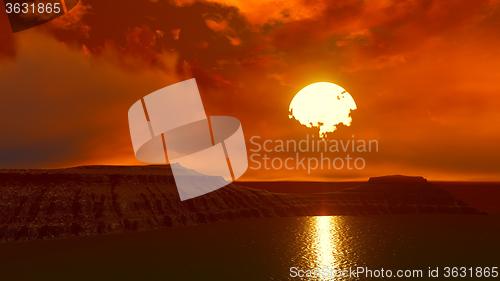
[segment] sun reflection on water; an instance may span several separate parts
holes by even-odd
[[[339,252],[339,218],[330,216],[317,216],[312,218],[311,224],[312,236],[312,250],[315,255],[314,260],[314,266],[317,268],[327,269],[328,268],[335,268],[339,266],[338,256]],[[322,276],[321,280],[335,280],[330,276]]]
[[[295,237],[299,247],[297,258],[294,263],[304,269],[310,270],[313,276],[307,276],[307,280],[323,281],[340,280],[349,280],[343,273],[347,269],[355,265],[359,260],[356,254],[358,245],[356,239],[351,230],[351,226],[346,222],[345,217],[337,216],[316,216],[312,217],[308,217],[305,222],[303,230]]]
[[[316,266],[319,267],[331,267],[335,265],[335,235],[336,237],[335,228],[335,217],[314,217],[315,225],[315,238]]]

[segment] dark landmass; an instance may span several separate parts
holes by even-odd
[[[498,208],[493,207],[481,208],[484,202],[476,198],[471,204],[462,199],[475,190],[476,183],[432,183],[420,177],[389,176],[371,179],[367,182],[331,183],[284,182],[238,182],[201,197],[181,202],[169,166],[88,166],[65,169],[49,170],[0,170],[0,241],[31,240],[148,230],[179,226],[251,218],[333,215],[438,214],[481,214],[498,212]],[[483,197],[489,197],[489,189],[498,197],[499,183],[481,187]],[[452,191],[458,184],[457,192]]]
[[[419,176],[413,176],[395,175],[391,175],[389,176],[373,177],[369,178],[368,183],[377,184],[423,184],[427,183],[427,179],[423,177]]]

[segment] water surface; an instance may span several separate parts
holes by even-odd
[[[312,217],[245,220],[139,233],[131,233],[90,237],[0,244],[0,271],[2,280],[221,280],[307,280],[290,277],[290,267],[296,267],[304,269],[321,267],[344,268],[362,266],[400,269],[407,268],[426,268],[430,266],[500,266],[500,218],[493,216],[436,216],[378,216],[356,217]]]

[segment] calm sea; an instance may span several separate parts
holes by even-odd
[[[58,240],[9,243],[0,244],[0,280],[133,280],[137,281],[150,280],[341,280],[351,279],[330,273],[364,266],[369,269],[423,269],[451,266],[500,266],[500,216],[430,216],[319,217],[312,217],[246,220],[155,231]],[[299,269],[305,272],[321,269],[322,273],[313,278],[291,277]]]

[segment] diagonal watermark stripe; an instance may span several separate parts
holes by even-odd
[[[142,162],[156,164],[165,164],[170,163],[181,201],[200,196],[225,186],[240,177],[248,168],[247,152],[241,123],[237,119],[227,116],[215,116],[207,117],[201,99],[195,79],[190,79],[165,87],[146,96],[132,105],[128,113],[129,126],[132,143],[136,158]]]

